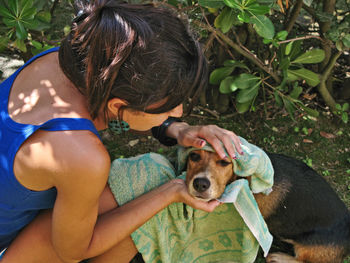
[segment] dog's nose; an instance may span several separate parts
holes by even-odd
[[[193,182],[193,186],[195,190],[201,193],[202,192],[206,191],[210,186],[210,181],[206,178],[195,178]]]

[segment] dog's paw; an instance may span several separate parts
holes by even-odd
[[[273,254],[269,254],[266,258],[266,263],[302,263],[302,262],[297,260],[296,258],[291,256],[287,254],[281,253],[271,253]]]

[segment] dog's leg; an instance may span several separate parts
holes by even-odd
[[[303,263],[303,261],[300,261],[295,258],[287,254],[281,253],[276,252],[278,253],[273,253],[269,254],[266,258],[266,262],[269,263]]]
[[[294,244],[294,248],[296,256],[296,258],[302,262],[321,263],[340,263],[344,260],[343,259],[345,252],[344,253],[345,248],[343,246],[329,245],[310,245]]]

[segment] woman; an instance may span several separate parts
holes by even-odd
[[[155,135],[163,142],[176,142],[185,146],[203,147],[206,141],[210,142],[221,156],[225,157],[224,145],[230,157],[234,157],[233,140],[238,151],[241,152],[237,136],[216,126],[190,126],[171,117],[181,117],[183,113],[182,103],[196,96],[207,78],[205,61],[199,48],[182,21],[169,11],[149,5],[135,5],[119,4],[115,1],[100,0],[82,6],[81,14],[74,23],[72,31],[62,43],[61,47],[44,52],[27,63],[12,76],[1,84],[0,90],[1,106],[0,138],[1,142],[0,185],[0,250],[7,248],[0,262],[77,262],[90,257],[95,262],[109,262],[108,258],[118,258],[118,262],[128,262],[137,252],[129,236],[132,232],[162,209],[174,202],[183,202],[195,208],[211,212],[218,204],[217,200],[207,203],[193,199],[187,192],[183,181],[179,179],[173,180],[119,208],[106,184],[110,167],[110,158],[96,131],[106,129],[110,121],[126,121],[132,130],[145,131],[154,127]]]

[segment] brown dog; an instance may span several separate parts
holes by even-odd
[[[269,263],[275,262],[286,263],[341,263],[350,252],[350,214],[347,208],[327,182],[316,172],[300,161],[283,155],[267,153],[274,168],[274,183],[273,190],[269,195],[259,194],[254,195],[260,210],[274,238],[274,244],[285,243],[291,244],[295,251],[293,256],[283,253],[270,253],[265,260]],[[238,178],[233,172],[233,163],[220,159],[216,153],[201,150],[197,150],[190,153],[187,164],[187,170],[186,183],[190,194],[197,198],[205,200],[217,199],[221,196],[227,184]],[[244,179],[250,180],[250,177]]]

